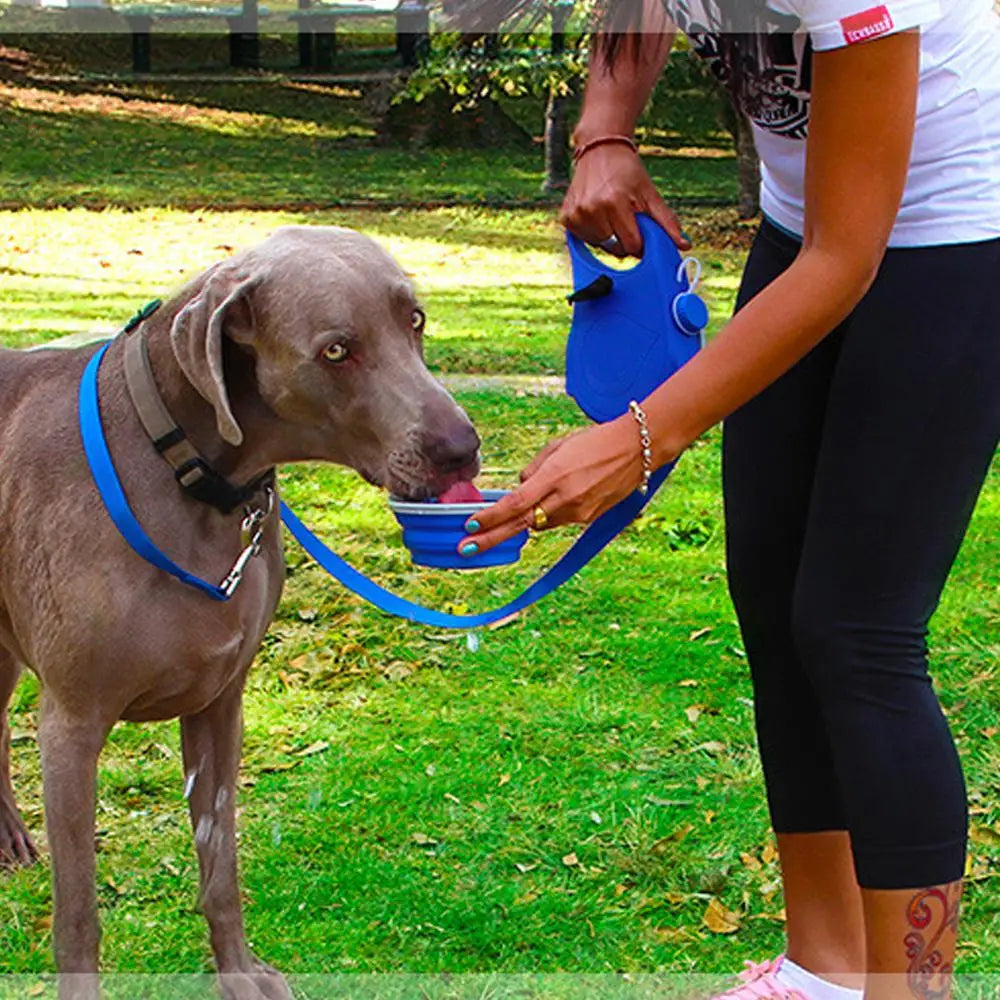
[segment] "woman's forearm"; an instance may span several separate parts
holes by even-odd
[[[654,462],[658,466],[676,458],[695,439],[776,380],[803,357],[849,314],[871,284],[875,270],[858,264],[847,255],[830,254],[815,248],[803,251],[786,272],[769,285],[728,322],[718,335],[699,353],[644,402],[653,438]],[[822,287],[824,295],[815,295],[815,289]]]
[[[573,136],[575,145],[579,146],[601,135],[616,134],[631,135],[637,120],[650,97],[669,55],[674,40],[674,29],[659,0],[645,0],[642,24],[635,33],[630,33],[618,47],[610,64],[604,57],[600,36],[592,48],[588,80],[585,90],[582,112]]]

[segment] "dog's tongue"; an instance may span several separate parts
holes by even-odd
[[[459,503],[482,502],[483,498],[481,493],[473,482],[456,482],[438,497],[439,502],[444,504]]]

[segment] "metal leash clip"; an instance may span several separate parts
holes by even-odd
[[[220,588],[227,597],[232,597],[241,583],[246,567],[252,558],[258,555],[261,550],[261,543],[264,522],[274,509],[274,491],[269,487],[266,492],[267,500],[266,509],[256,508],[245,508],[245,515],[241,523],[240,533],[241,541],[244,547],[226,578],[220,583]]]

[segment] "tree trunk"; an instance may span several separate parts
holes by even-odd
[[[738,169],[739,197],[739,218],[744,219],[755,218],[760,212],[760,162],[754,141],[751,123],[745,114],[739,112],[736,116],[736,145]]]
[[[546,113],[546,120],[544,137],[545,151],[545,177],[542,187],[543,193],[550,194],[567,191],[570,180],[569,126],[566,97],[558,96],[553,91],[549,97]]]
[[[553,89],[549,93],[544,134],[545,160],[545,176],[542,187],[543,193],[552,194],[567,191],[570,181],[570,131],[567,110],[568,97],[560,95]],[[555,56],[561,55],[566,49],[565,30],[574,5],[570,0],[557,0],[550,6],[551,28],[551,53]]]
[[[748,117],[734,103],[728,90],[717,84],[720,102],[721,117],[723,125],[732,136],[737,157],[738,185],[738,212],[741,219],[755,218],[760,212],[759,192],[760,188],[760,164],[753,137],[752,126]]]

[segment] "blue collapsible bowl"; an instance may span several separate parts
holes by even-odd
[[[476,569],[516,563],[529,534],[525,531],[487,551],[468,557],[460,555],[458,551],[459,542],[468,534],[464,526],[472,516],[504,497],[508,491],[498,490],[483,490],[483,502],[444,503],[404,501],[390,497],[389,505],[402,528],[403,541],[408,549],[415,564],[437,568],[458,569]]]

